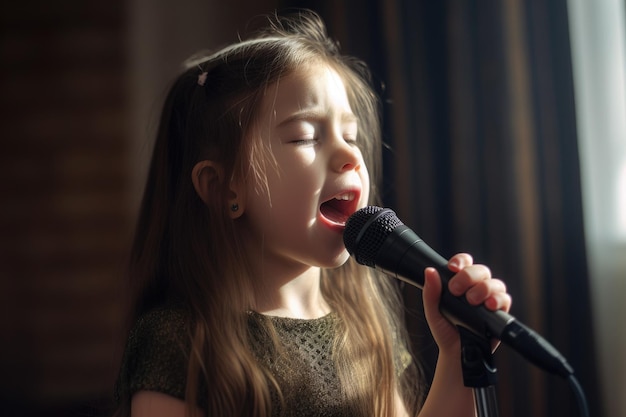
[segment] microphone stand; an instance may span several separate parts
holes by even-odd
[[[478,417],[498,417],[498,407],[495,386],[497,378],[497,370],[493,365],[493,358],[490,341],[483,337],[479,336],[462,326],[457,326],[460,334],[461,344],[461,357],[464,385],[473,389],[476,408]]]

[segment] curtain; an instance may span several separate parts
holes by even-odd
[[[341,42],[343,50],[369,63],[384,102],[384,204],[390,207],[431,246],[446,257],[461,251],[471,253],[477,262],[489,265],[494,276],[505,280],[514,300],[512,314],[549,340],[571,363],[588,399],[592,415],[601,415],[596,371],[582,209],[579,164],[566,0],[534,1],[471,0],[283,1],[282,7],[306,7],[317,11],[325,18],[331,34]],[[571,416],[579,413],[567,381],[538,369],[504,345],[496,354],[498,402],[501,416]],[[422,316],[419,291],[406,288],[409,325],[414,334],[415,350],[432,372],[436,352]]]

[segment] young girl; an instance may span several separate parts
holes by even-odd
[[[327,38],[322,21],[312,12],[289,18],[276,18],[256,36],[190,62],[186,71],[175,81],[165,103],[139,219],[130,270],[135,292],[134,321],[116,388],[121,416],[473,416],[472,391],[463,386],[460,363],[460,342],[456,331],[437,310],[441,284],[436,270],[425,270],[424,304],[426,316],[440,351],[436,373],[425,402],[426,386],[418,377],[417,364],[411,359],[396,282],[352,261],[343,245],[342,234],[346,218],[364,205],[376,203],[380,134],[377,99],[370,86],[366,67],[359,61],[340,55],[336,44]],[[510,309],[510,299],[501,281],[492,279],[486,266],[473,265],[470,255],[460,254],[450,259],[450,268],[457,273],[450,283],[451,292],[492,309]]]

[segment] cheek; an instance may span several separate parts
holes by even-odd
[[[289,212],[295,206],[308,204],[316,197],[320,187],[319,180],[320,176],[305,167],[307,162],[294,158],[290,160],[281,160],[277,169],[269,167],[263,179],[258,181],[256,187],[247,189],[251,196],[249,200],[250,209],[265,216],[282,216],[285,211]]]
[[[316,161],[315,154],[312,149],[310,151],[302,150],[304,151],[281,157],[279,161],[278,173],[274,172],[270,174],[271,180],[274,187],[269,189],[280,189],[283,194],[292,195],[298,195],[303,199],[307,199],[314,198],[319,191],[323,183],[325,176],[325,167]]]

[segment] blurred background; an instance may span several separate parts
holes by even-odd
[[[507,282],[514,299],[512,314],[547,338],[570,361],[587,395],[592,416],[626,417],[626,306],[626,164],[625,9],[623,0],[321,0],[317,1],[243,0],[110,0],[104,3],[74,0],[16,2],[2,1],[0,14],[0,416],[108,416],[112,392],[126,336],[125,264],[162,99],[181,62],[195,52],[233,41],[263,14],[291,7],[307,7],[319,12],[344,51],[369,63],[383,102],[385,146],[384,203],[395,209],[401,219],[444,256],[465,250]],[[504,346],[496,354],[500,416],[576,416],[578,411],[567,382],[534,367]],[[424,326],[418,290],[406,289],[408,317],[418,352],[431,372],[435,349]]]

